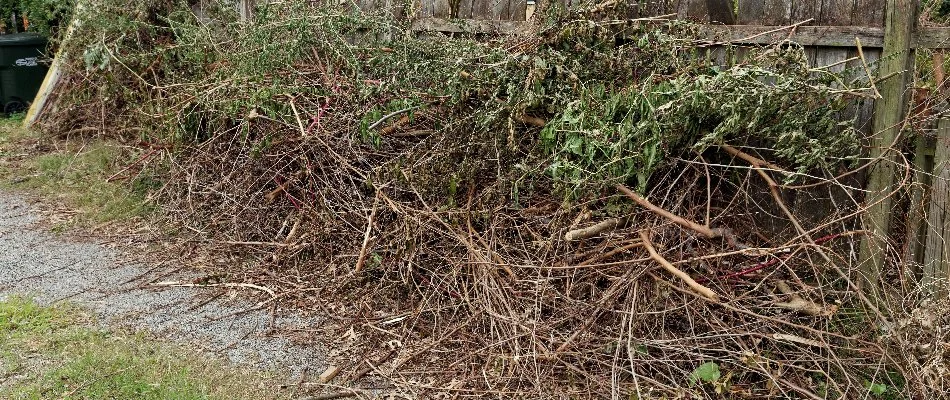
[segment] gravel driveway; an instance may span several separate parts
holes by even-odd
[[[115,250],[54,235],[37,225],[37,212],[24,198],[0,192],[0,297],[15,294],[27,295],[47,304],[59,301],[67,301],[81,306],[97,314],[103,324],[151,332],[163,338],[189,343],[224,356],[235,363],[288,372],[295,377],[303,371],[319,372],[325,368],[324,351],[314,346],[297,346],[285,338],[270,335],[272,323],[277,328],[306,329],[320,322],[291,317],[272,317],[268,309],[241,313],[254,305],[233,295],[197,298],[195,294],[204,289],[173,287],[157,288],[148,284],[158,276],[156,271],[143,265],[131,265],[119,262],[120,256]],[[183,276],[169,276],[161,280],[185,279]]]

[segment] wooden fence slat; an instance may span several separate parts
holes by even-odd
[[[737,23],[745,25],[768,25],[761,22],[764,18],[764,8],[765,4],[764,0],[738,0],[738,8]]]
[[[527,26],[524,21],[494,20],[480,19],[476,19],[460,21],[454,21],[443,18],[421,18],[412,22],[412,29],[416,31],[428,31],[452,33],[468,33],[473,34],[478,33],[499,34],[524,32]]]
[[[883,28],[884,24],[883,11],[886,5],[884,0],[855,0],[855,4],[852,19],[852,25],[860,25],[882,30],[882,44],[878,46],[867,46],[862,42],[864,61],[856,60],[849,63],[848,68],[859,74],[863,71],[863,61],[870,65],[875,65],[880,58],[883,44]],[[874,101],[870,99],[858,99],[856,103],[857,116],[855,127],[867,137],[873,133],[871,123],[873,116]],[[849,51],[849,58],[859,57],[856,47],[849,50]]]
[[[918,29],[913,45],[916,48],[941,48],[945,49],[950,48],[950,27],[925,27],[921,29]]]
[[[242,22],[246,22],[252,19],[255,2],[254,0],[237,0],[235,4],[239,17]]]
[[[687,4],[685,18],[686,19],[697,22],[708,22],[708,15],[707,2],[704,0],[684,0]]]
[[[926,287],[938,281],[950,277],[950,243],[946,240],[950,238],[950,184],[950,115],[939,121],[934,161],[933,182],[931,194],[931,201],[927,221],[928,227],[921,282]],[[929,288],[935,292],[943,292],[942,288]]]
[[[797,23],[811,19],[814,21],[806,23],[805,26],[801,26],[796,29],[797,31],[811,25],[816,25],[815,17],[820,12],[821,0],[801,0],[793,2],[791,10],[790,23]],[[813,45],[809,46],[799,40],[795,41],[807,46],[805,49],[805,55],[810,65],[814,66],[816,61],[817,49]]]
[[[863,25],[877,27],[884,27],[884,18],[885,2],[880,0],[854,0],[852,24],[857,25]]]
[[[759,22],[766,25],[786,25],[795,21],[791,21],[791,13],[792,5],[796,0],[765,0],[764,5],[764,13]]]
[[[929,228],[928,219],[933,183],[935,141],[926,135],[920,135],[915,146],[913,164],[915,172],[914,183],[910,192],[910,202],[907,221],[907,239],[906,260],[913,262],[915,267],[920,267],[925,263]],[[918,269],[914,272],[922,274],[922,270]]]
[[[911,48],[911,41],[916,23],[919,2],[915,0],[887,0],[884,51],[879,70],[881,76],[893,76],[877,84],[882,98],[875,101],[873,125],[874,135],[870,139],[869,157],[877,162],[870,168],[865,202],[867,209],[864,221],[865,228],[868,232],[861,244],[860,258],[866,286],[873,290],[877,290],[886,262],[894,200],[891,194],[895,189],[896,167],[896,151],[891,147],[896,145],[905,112],[906,87],[913,68],[913,52]]]
[[[821,0],[800,0],[792,2],[790,13],[790,22],[793,23],[800,22],[809,19],[814,19],[816,20],[805,25],[817,25],[817,20],[816,16],[819,14],[821,7]]]
[[[473,18],[473,0],[452,0],[450,4],[451,4],[451,9],[450,18],[469,19]]]
[[[816,19],[819,24],[825,26],[847,26],[851,25],[853,9],[854,4],[852,0],[824,0],[821,5],[821,9]],[[844,70],[847,65],[840,63],[849,58],[848,49],[831,47],[819,49],[816,55],[815,67],[819,67],[831,65],[837,65],[829,69],[834,72],[840,72]],[[846,47],[854,47],[853,43]]]
[[[510,0],[490,0],[492,5],[491,9],[491,13],[488,19],[497,20],[510,20],[509,15],[510,13],[509,8]]]
[[[509,20],[518,21],[524,21],[526,16],[527,2],[526,0],[510,0],[509,5],[510,9],[510,13]]]
[[[708,19],[710,22],[731,25],[735,23],[735,18],[732,0],[705,0],[708,15]]]
[[[855,37],[860,38],[863,47],[870,48],[879,47],[883,45],[884,32],[882,28],[870,28],[858,26],[799,26],[793,29],[781,26],[740,25],[705,25],[699,28],[700,35],[725,42],[737,44],[770,44],[789,40],[805,46],[822,46],[855,47]]]

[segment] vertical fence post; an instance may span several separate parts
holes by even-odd
[[[861,244],[860,255],[865,288],[875,290],[885,265],[891,227],[890,221],[894,201],[890,193],[895,191],[897,153],[895,149],[905,115],[906,91],[909,78],[913,71],[913,52],[911,44],[916,25],[918,0],[888,0],[885,19],[885,38],[878,76],[887,77],[877,85],[882,98],[876,100],[872,128],[874,133],[871,139],[869,157],[875,161],[869,172],[866,200],[867,209],[864,221],[865,228],[868,232]]]
[[[907,235],[908,247],[905,256],[907,260],[913,262],[915,275],[921,272],[919,266],[924,265],[928,232],[928,225],[927,220],[933,183],[932,174],[934,170],[934,156],[935,142],[927,135],[920,135],[915,146],[913,164],[915,172],[914,185],[911,191],[907,222]]]
[[[246,22],[251,19],[254,7],[254,0],[237,0],[236,3],[237,10],[240,17],[241,22]]]
[[[921,284],[934,294],[945,293],[945,282],[941,282],[950,276],[950,245],[947,241],[950,230],[950,189],[950,115],[944,115],[939,120],[938,124],[936,146],[934,154],[934,163],[932,193],[931,201],[927,218],[927,231],[926,246],[922,268]]]

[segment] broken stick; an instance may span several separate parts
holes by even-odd
[[[787,302],[779,302],[775,303],[776,306],[790,310],[797,311],[810,316],[829,316],[833,314],[837,311],[837,306],[831,306],[827,307],[806,299],[791,289],[791,288],[784,280],[779,280],[776,284],[776,288],[782,293],[791,297],[791,301]]]
[[[662,266],[666,270],[682,280],[692,289],[713,302],[720,302],[720,297],[716,293],[707,287],[697,282],[689,275],[676,267],[657,252],[650,239],[649,234],[644,231],[640,231],[639,234],[641,238],[643,245],[649,253],[651,258]]]
[[[720,147],[732,156],[737,157],[745,161],[754,167],[773,170],[787,176],[793,174],[777,165],[746,153],[731,146],[727,145],[721,145]]]
[[[572,230],[565,234],[565,241],[577,241],[596,236],[604,232],[612,230],[622,226],[626,224],[626,218],[611,218],[598,223],[589,227]]]
[[[735,235],[727,228],[711,228],[683,218],[653,204],[625,186],[618,183],[615,187],[641,206],[681,226],[694,231],[704,236],[709,239],[721,238],[725,239],[730,246],[742,249],[747,248],[749,246],[739,243]]]
[[[372,231],[374,219],[377,211],[379,200],[378,194],[375,198],[372,210],[368,218],[361,249],[357,263],[354,269],[354,274],[360,273],[364,266],[368,252],[368,247]]]

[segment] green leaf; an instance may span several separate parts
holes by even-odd
[[[866,381],[865,385],[868,391],[877,397],[883,396],[888,390],[888,386],[884,384],[870,382]]]
[[[706,362],[695,369],[689,376],[689,383],[691,387],[698,382],[712,383],[717,381],[721,376],[721,372],[718,364],[714,362]]]

